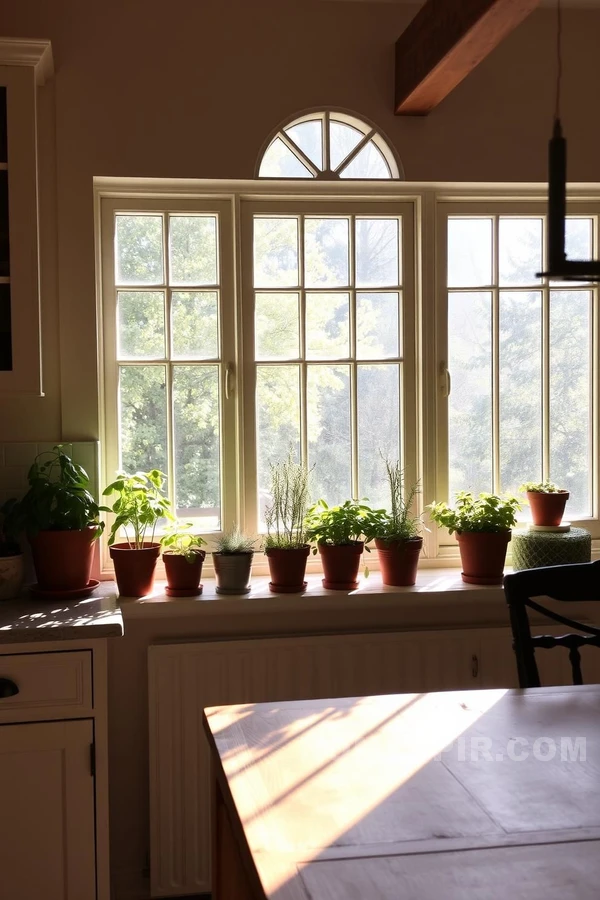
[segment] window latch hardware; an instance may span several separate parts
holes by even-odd
[[[451,392],[451,376],[446,364],[442,364],[441,368],[440,379],[440,386],[441,392],[443,397],[449,397]]]
[[[225,397],[226,400],[229,400],[232,392],[231,381],[233,374],[233,363],[227,363],[225,369],[224,385]]]

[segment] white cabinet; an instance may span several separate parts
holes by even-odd
[[[40,284],[38,234],[38,157],[37,134],[37,89],[52,73],[52,57],[49,41],[28,41],[0,38],[0,393],[17,393],[42,394]]]
[[[0,894],[8,900],[31,900],[38,897],[44,900],[92,900],[96,893],[94,786],[90,749],[93,744],[93,722],[88,720],[0,726],[0,796],[2,800],[2,814],[0,818]]]
[[[98,640],[89,642],[77,641],[0,645],[0,900],[109,900],[108,803],[106,670],[106,641]]]

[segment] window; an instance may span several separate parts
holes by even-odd
[[[384,457],[399,458],[414,472],[414,454],[410,440],[405,440],[406,418],[414,435],[414,343],[412,251],[414,243],[411,205],[370,203],[335,204],[249,203],[244,206],[242,237],[246,253],[244,271],[253,272],[243,300],[249,313],[244,322],[248,421],[254,424],[254,437],[246,442],[245,453],[257,481],[246,501],[253,510],[258,497],[258,521],[262,521],[269,485],[269,463],[284,457],[290,447],[312,467],[312,494],[333,504],[351,497],[364,497],[377,506],[387,502]]]
[[[346,114],[327,111],[309,114],[288,123],[270,141],[259,163],[258,176],[264,178],[319,179],[329,180],[340,179],[398,179],[400,175],[399,165],[389,145],[374,128],[355,117]]]
[[[522,482],[550,478],[570,491],[569,518],[582,519],[593,515],[593,339],[598,290],[589,284],[551,283],[535,275],[544,269],[545,216],[516,203],[511,210],[481,213],[473,208],[447,214],[447,358],[452,386],[448,401],[448,488],[451,498],[459,490],[516,492]],[[597,215],[575,215],[568,218],[568,253],[571,258],[590,258],[593,254]]]
[[[129,201],[106,204],[104,211],[104,243],[105,285],[105,345],[107,418],[113,439],[107,442],[109,470],[144,471],[156,467],[167,474],[167,490],[175,510],[202,531],[220,530],[224,515],[235,516],[235,487],[228,490],[224,475],[226,460],[225,434],[234,435],[234,420],[223,395],[228,375],[227,362],[233,351],[230,212],[227,204],[179,204],[175,209],[156,202],[137,206]]]

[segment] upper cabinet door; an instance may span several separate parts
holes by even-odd
[[[42,395],[40,274],[38,236],[38,154],[40,150],[37,141],[37,89],[52,73],[52,60],[49,42],[0,39],[0,393],[24,393]]]
[[[93,740],[93,723],[90,719],[48,723],[0,726],[0,796],[3,800],[0,818],[0,896],[9,900],[92,900],[96,895],[94,811],[94,783],[90,763],[90,746]]]

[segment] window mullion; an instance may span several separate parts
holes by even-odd
[[[492,449],[492,490],[496,492],[500,489],[500,337],[499,258],[499,216],[494,216],[493,246],[493,279],[494,285],[492,293]]]
[[[307,415],[307,374],[306,351],[306,296],[304,255],[305,243],[305,215],[299,215],[299,250],[298,255],[300,295],[300,326],[299,330],[300,346],[300,448],[300,459],[308,464],[308,438]]]
[[[359,471],[358,448],[358,405],[356,327],[356,253],[355,246],[356,224],[356,218],[353,214],[350,218],[349,243],[349,288],[350,308],[349,312],[350,352],[350,418],[351,440],[351,491],[353,497],[359,498]]]
[[[550,289],[547,279],[542,287],[542,443],[542,476],[544,480],[550,478]]]
[[[173,365],[171,361],[171,303],[170,274],[169,241],[169,229],[170,225],[168,212],[163,214],[163,247],[165,274],[165,299],[166,303],[165,316],[165,354],[166,358],[165,367],[167,428],[167,470],[168,492],[173,508],[176,512],[176,482],[174,456],[174,423],[173,396]]]

